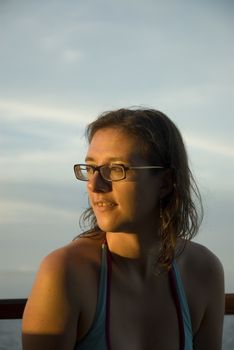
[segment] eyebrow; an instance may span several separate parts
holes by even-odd
[[[109,159],[108,157],[108,162],[112,162],[119,161],[126,163],[127,163],[129,162],[125,159],[121,157],[110,157]],[[85,158],[86,163],[88,161],[96,162],[94,161],[96,160],[92,157],[89,156]]]

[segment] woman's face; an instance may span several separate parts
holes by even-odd
[[[108,232],[137,233],[138,230],[146,229],[148,225],[153,225],[157,223],[159,212],[159,203],[163,185],[163,175],[161,171],[150,172],[150,170],[137,170],[129,169],[126,174],[126,178],[117,182],[109,182],[103,179],[97,170],[87,184],[88,191],[90,202],[97,220],[98,225],[103,231]],[[97,166],[113,164],[123,164],[127,166],[135,166],[156,165],[158,164],[149,164],[143,157],[140,150],[139,143],[134,137],[128,136],[119,129],[111,128],[107,128],[99,130],[95,133],[89,146],[86,158],[86,163]]]

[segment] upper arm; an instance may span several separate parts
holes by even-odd
[[[194,337],[194,350],[204,350],[208,349],[213,350],[220,350],[222,346],[222,336],[223,328],[224,308],[225,299],[224,288],[224,277],[223,268],[219,260],[212,253],[209,257],[206,268],[206,287],[205,285],[207,303],[203,317],[198,330]]]
[[[35,281],[24,312],[22,326],[22,335],[23,349],[26,350],[48,349],[65,350],[73,349],[76,339],[77,325],[79,309],[73,288],[69,287],[72,282],[69,270],[66,265],[66,260],[61,252],[55,252],[46,257],[42,262]]]

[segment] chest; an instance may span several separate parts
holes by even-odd
[[[157,348],[161,350],[179,349],[179,332],[178,317],[170,285],[167,276],[159,277],[160,279],[147,285],[147,283],[141,285],[128,281],[120,281],[113,275],[110,302],[110,337],[112,345],[112,350],[122,349],[147,350],[152,350]]]

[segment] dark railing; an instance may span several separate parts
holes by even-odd
[[[21,319],[23,315],[23,313],[27,299],[1,299],[0,302],[0,319]]]
[[[0,301],[0,319],[21,319],[22,317],[25,306],[27,299],[3,299],[1,300]],[[234,315],[234,293],[230,293],[225,295],[225,315]]]

